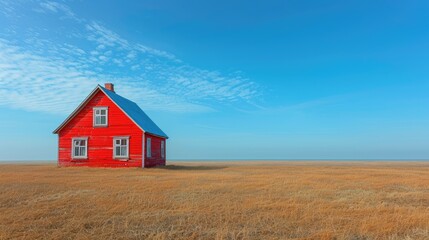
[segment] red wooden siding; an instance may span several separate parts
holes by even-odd
[[[162,138],[146,133],[145,136],[145,154],[148,154],[147,153],[148,149],[147,148],[147,138],[151,138],[151,157],[148,158],[147,155],[145,155],[145,167],[150,167],[160,165],[164,166],[166,163],[166,151],[165,153],[166,147],[166,142],[164,138]],[[164,141],[164,157],[162,157],[161,152],[161,141]]]
[[[100,90],[98,92],[76,116],[59,131],[59,157],[58,162],[59,166],[76,166],[123,167],[142,167],[142,141],[143,131],[136,125],[106,96]],[[118,160],[113,158],[113,137],[118,136],[129,136],[129,159],[125,161]],[[88,158],[84,160],[80,160],[72,159],[71,153],[72,147],[72,137],[88,137]],[[93,127],[93,107],[102,106],[108,107],[108,127]],[[149,165],[152,166],[153,162],[149,160]]]

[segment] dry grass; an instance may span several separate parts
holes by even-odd
[[[155,169],[105,169],[83,168],[57,168],[52,165],[6,164],[0,165],[0,239],[22,238],[33,239],[243,239],[429,239],[429,163],[337,163],[309,162],[253,163],[178,163],[174,166]]]

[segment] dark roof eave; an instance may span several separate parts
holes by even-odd
[[[145,134],[149,134],[153,136],[162,138],[166,139],[170,139],[169,138],[168,136],[163,136],[149,132],[145,132]]]

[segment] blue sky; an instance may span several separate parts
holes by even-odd
[[[429,159],[429,1],[261,1],[257,4],[246,1],[168,1],[164,0],[138,1],[0,1],[0,160],[52,160],[56,158],[57,138],[52,132],[98,83],[114,82],[117,93],[138,103],[170,137],[167,147],[169,159]]]

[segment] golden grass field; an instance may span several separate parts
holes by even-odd
[[[209,239],[429,239],[429,162],[414,163],[396,162],[287,162],[182,163],[176,162],[166,168],[140,169],[58,168],[53,164],[0,164],[0,239]]]

